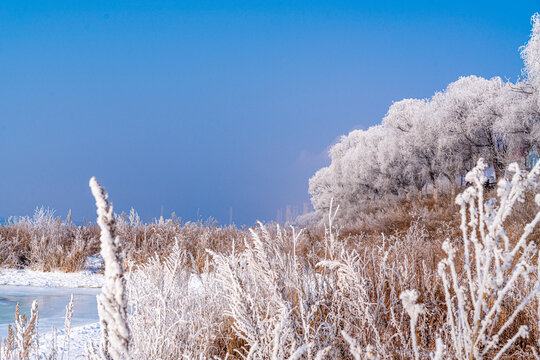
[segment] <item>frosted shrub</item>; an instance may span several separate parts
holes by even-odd
[[[414,339],[409,341],[410,325],[407,308],[400,297],[400,289],[420,288],[425,299],[436,302],[437,298],[436,275],[422,259],[434,258],[433,247],[425,247],[426,242],[430,240],[422,225],[414,223],[406,234],[387,237],[383,235],[377,237],[378,243],[363,242],[361,238],[354,238],[359,241],[358,250],[343,242],[348,239],[339,239],[336,246],[336,255],[334,260],[321,260],[318,265],[330,279],[329,319],[339,331],[332,343],[342,352],[345,348],[356,359],[393,359],[397,355],[406,358],[415,358]],[[433,328],[428,326],[428,322],[425,316],[415,320],[416,331],[414,335],[418,334],[418,342],[429,343]],[[409,296],[406,300],[413,298]]]
[[[219,354],[219,349],[227,340],[224,317],[225,301],[221,296],[212,275],[207,270],[200,274],[193,274],[188,270],[193,258],[176,244],[169,256],[162,258],[155,256],[130,274],[128,280],[129,302],[129,325],[132,332],[132,357],[139,359],[193,359],[203,355],[208,359]]]
[[[536,245],[528,238],[540,219],[540,211],[538,211],[531,222],[524,226],[522,233],[516,241],[512,241],[505,231],[504,224],[516,204],[524,201],[526,192],[537,187],[540,170],[540,163],[528,173],[521,172],[517,164],[509,165],[510,180],[503,179],[498,183],[497,193],[499,200],[498,205],[495,199],[484,202],[484,190],[486,163],[480,158],[476,167],[465,177],[472,185],[456,198],[456,202],[461,208],[462,249],[458,250],[455,243],[448,240],[442,246],[448,257],[439,263],[439,273],[443,282],[447,311],[446,325],[450,335],[449,347],[457,359],[482,358],[486,357],[498,359],[515,344],[518,339],[528,336],[528,325],[518,326],[518,317],[526,308],[539,292],[538,271],[533,258],[538,262]],[[464,253],[463,276],[459,269],[456,257],[458,251]],[[540,195],[536,195],[536,203],[540,206]]]
[[[234,226],[219,226],[215,220],[210,219],[206,221],[184,222],[173,214],[169,219],[158,218],[146,223],[142,222],[137,212],[131,208],[129,213],[115,216],[117,235],[122,239],[123,249],[128,260],[132,260],[138,264],[142,264],[155,255],[165,258],[170,254],[173,247],[177,245],[195,258],[197,267],[201,270],[209,257],[205,249],[223,252],[231,247],[232,239],[243,237],[247,231],[243,229],[239,229]]]
[[[239,354],[254,359],[295,359],[301,356],[310,359],[323,352],[328,352],[327,347],[331,343],[337,331],[331,324],[326,322],[324,307],[327,302],[327,284],[325,278],[318,275],[313,267],[306,260],[297,256],[296,249],[301,234],[294,232],[289,234],[278,227],[274,234],[261,224],[259,230],[251,230],[251,240],[245,240],[245,250],[241,252],[234,250],[228,255],[212,253],[215,263],[216,278],[228,303],[226,315],[232,319],[234,334],[247,345]]]
[[[0,225],[0,266],[23,268],[28,267],[35,270],[46,271],[62,270],[68,272],[86,270],[88,257],[98,256],[100,249],[99,236],[100,230],[98,226],[86,222],[82,225],[74,225],[69,218],[63,220],[56,216],[52,210],[38,208],[33,216],[12,218],[5,224]],[[220,226],[213,220],[193,222],[184,222],[173,215],[168,219],[156,219],[143,223],[134,209],[127,214],[115,215],[116,235],[122,239],[122,249],[127,260],[132,260],[141,265],[157,253],[161,256],[167,256],[176,243],[194,256],[198,268],[202,268],[208,259],[207,248],[220,252],[229,249],[233,238],[241,238],[248,231],[234,226]]]
[[[88,252],[94,248],[94,239],[90,233],[89,228],[75,226],[70,220],[64,221],[54,215],[54,211],[44,208],[38,208],[32,217],[23,217],[11,218],[8,223],[0,227],[0,238],[2,242],[0,246],[0,264],[19,267],[26,266],[36,270],[47,271],[58,269],[65,271],[77,271],[83,269]]]
[[[433,254],[423,248],[427,234],[420,225],[414,225],[405,236],[378,237],[379,243],[362,243],[362,237],[356,238],[358,249],[348,243],[349,239],[339,234],[336,226],[327,226],[321,248],[315,244],[305,247],[304,233],[296,230],[286,231],[261,225],[258,229],[251,229],[251,239],[244,239],[244,251],[235,250],[228,254],[213,254],[216,278],[226,304],[226,317],[231,319],[235,336],[244,342],[244,348],[235,348],[236,353],[251,359],[285,359],[299,353],[306,359],[315,359],[324,355],[330,358],[348,358],[352,355],[362,359],[393,359],[397,354],[405,358],[414,357],[414,351],[408,338],[409,320],[399,298],[400,289],[419,287],[425,299],[436,301],[437,288],[433,286],[437,276],[419,257],[432,258]],[[431,330],[424,316],[417,320],[418,342],[429,342]],[[328,221],[333,224],[335,211]]]
[[[38,270],[49,270],[48,259],[57,258],[56,253],[65,252],[60,241],[66,237],[67,227],[59,219],[54,217],[54,212],[49,209],[41,208],[36,210],[32,218],[23,218],[18,221],[25,222],[29,228],[30,240],[30,245],[33,250],[31,254],[30,261]]]

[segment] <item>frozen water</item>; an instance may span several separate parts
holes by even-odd
[[[98,289],[82,288],[17,286],[5,285],[0,285],[0,337],[5,337],[8,333],[8,324],[13,323],[15,309],[18,301],[21,306],[21,313],[26,313],[29,317],[32,301],[36,298],[38,302],[39,318],[39,333],[49,332],[53,326],[59,329],[64,329],[65,309],[69,301],[71,294],[73,294],[74,307],[72,321],[72,327],[98,322],[97,306],[96,295],[102,290]]]

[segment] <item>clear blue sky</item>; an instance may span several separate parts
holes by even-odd
[[[72,208],[74,220],[96,217],[87,181],[94,175],[106,186],[118,212],[136,208],[145,220],[174,211],[185,219],[213,217],[227,223],[231,206],[235,223],[251,224],[257,219],[274,219],[278,208],[307,201],[308,178],[327,162],[326,149],[341,134],[378,123],[392,101],[408,97],[427,97],[462,75],[498,76],[516,79],[522,66],[518,48],[528,40],[531,14],[540,9],[540,1],[349,1],[235,1],[13,1],[0,2],[0,216],[30,215],[37,206],[49,206],[63,216]]]

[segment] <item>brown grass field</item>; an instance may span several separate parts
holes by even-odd
[[[305,227],[299,236],[299,229],[269,224],[253,229],[220,226],[214,221],[186,223],[177,218],[142,224],[135,212],[117,216],[116,234],[120,237],[127,267],[156,272],[157,262],[166,262],[173,254],[181,254],[177,260],[183,274],[218,274],[221,300],[209,296],[205,311],[188,307],[200,316],[197,321],[209,321],[201,336],[193,340],[192,335],[171,335],[179,341],[192,342],[187,352],[203,354],[207,357],[235,357],[249,354],[249,331],[238,325],[244,321],[224,310],[228,307],[241,306],[242,300],[228,305],[224,298],[232,298],[242,292],[259,299],[248,301],[253,316],[273,318],[272,301],[290,305],[289,326],[297,338],[314,341],[318,350],[328,347],[326,358],[350,358],[353,347],[367,359],[372,351],[375,358],[396,359],[414,358],[409,327],[409,318],[400,301],[400,294],[410,288],[419,292],[418,302],[426,307],[415,328],[421,358],[429,358],[438,336],[451,342],[445,323],[447,312],[443,287],[437,269],[439,263],[446,255],[442,249],[443,240],[450,239],[460,246],[460,210],[449,195],[441,195],[437,203],[430,197],[409,201],[404,199],[370,204],[354,226],[341,226],[330,229],[321,226]],[[94,224],[75,225],[70,221],[54,217],[51,212],[40,210],[33,217],[10,222],[0,227],[0,264],[4,267],[27,268],[45,271],[59,270],[69,272],[84,270],[87,257],[99,253],[99,228]],[[524,324],[528,325],[529,337],[516,340],[502,359],[533,359],[540,336],[537,300],[530,302],[503,333],[501,344]],[[513,242],[537,211],[534,201],[526,201],[517,205],[504,227]],[[503,303],[503,308],[494,326],[495,331],[505,323],[514,308],[526,297],[531,285],[524,280]],[[329,278],[330,287],[313,295],[301,272],[314,282],[323,274]],[[142,355],[173,359],[181,353],[161,348],[160,352]],[[139,318],[133,325],[134,333],[146,334],[150,325]],[[455,261],[459,276],[463,276],[464,253],[458,251]],[[529,239],[536,243],[540,242],[540,229],[535,229]],[[270,342],[271,335],[259,333],[261,346]],[[241,288],[235,292],[226,287],[238,280]],[[235,263],[231,275],[226,270],[231,261]],[[355,340],[353,345],[345,338],[347,334]],[[209,312],[210,305],[220,308]],[[255,235],[259,237],[260,244],[253,240]],[[490,352],[486,358],[495,356],[495,352]],[[271,270],[263,268],[266,261]],[[146,316],[153,317],[152,308]],[[326,261],[335,265],[320,265]]]

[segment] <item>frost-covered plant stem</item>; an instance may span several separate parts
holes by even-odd
[[[418,321],[418,316],[425,312],[424,306],[416,303],[418,296],[418,292],[414,290],[409,290],[404,292],[400,295],[405,311],[409,314],[410,318],[410,325],[411,339],[416,360],[420,359],[419,358],[419,354],[417,342],[416,331],[416,325]]]
[[[484,203],[483,185],[486,180],[484,173],[488,164],[480,158],[476,167],[466,175],[466,180],[473,184],[456,198],[456,202],[461,208],[461,225],[465,262],[464,267],[467,286],[462,285],[455,263],[456,249],[449,240],[445,241],[443,248],[448,257],[439,263],[439,273],[442,279],[447,307],[447,319],[455,358],[479,359],[497,351],[496,358],[502,356],[514,343],[519,337],[528,337],[528,331],[524,326],[501,348],[501,339],[504,333],[514,322],[517,317],[536,296],[540,290],[540,284],[536,282],[526,297],[519,300],[514,308],[505,308],[504,303],[520,284],[520,279],[532,280],[531,274],[539,269],[533,265],[533,255],[537,254],[534,243],[527,239],[540,220],[540,210],[532,221],[525,226],[523,232],[515,244],[511,245],[510,241],[505,232],[503,224],[517,202],[524,202],[526,190],[538,187],[538,177],[540,173],[540,162],[528,174],[521,171],[517,164],[511,164],[508,169],[513,175],[510,181],[503,179],[499,182],[497,193],[501,204],[497,207],[494,199]],[[502,309],[508,314],[504,322],[499,322]],[[540,198],[537,194],[535,201],[540,206]]]
[[[36,336],[38,309],[36,300],[34,300],[31,309],[31,316],[29,320],[27,320],[25,315],[21,315],[20,310],[20,304],[17,303],[15,312],[14,331],[14,338],[13,338],[16,351],[10,354],[8,349],[7,358],[22,359],[28,359],[31,354],[31,350],[37,351],[35,348],[38,340]]]
[[[333,260],[335,255],[335,250],[337,238],[337,233],[340,232],[336,229],[334,232],[334,225],[336,217],[339,211],[339,204],[334,210],[333,205],[333,197],[330,202],[330,206],[328,216],[328,225],[325,224],[325,239],[326,243],[325,250],[325,258]]]
[[[39,313],[37,300],[32,301],[31,314],[31,318],[35,318],[35,327],[34,346],[34,350],[36,358],[37,359],[39,359],[39,336],[38,329]]]
[[[71,324],[73,312],[73,294],[71,294],[70,301],[69,303],[66,307],[66,312],[64,325],[65,331],[64,342],[64,346],[62,350],[62,360],[64,359],[64,353],[66,353],[66,358],[69,359],[70,357],[70,344],[71,328]]]
[[[101,231],[101,253],[105,267],[105,282],[101,292],[98,296],[98,309],[102,334],[101,343],[101,350],[103,358],[115,360],[129,359],[130,332],[127,320],[127,305],[123,264],[119,238],[115,236],[115,223],[112,204],[108,203],[108,194],[93,176],[90,181],[90,187],[96,202],[98,217],[97,221]]]

